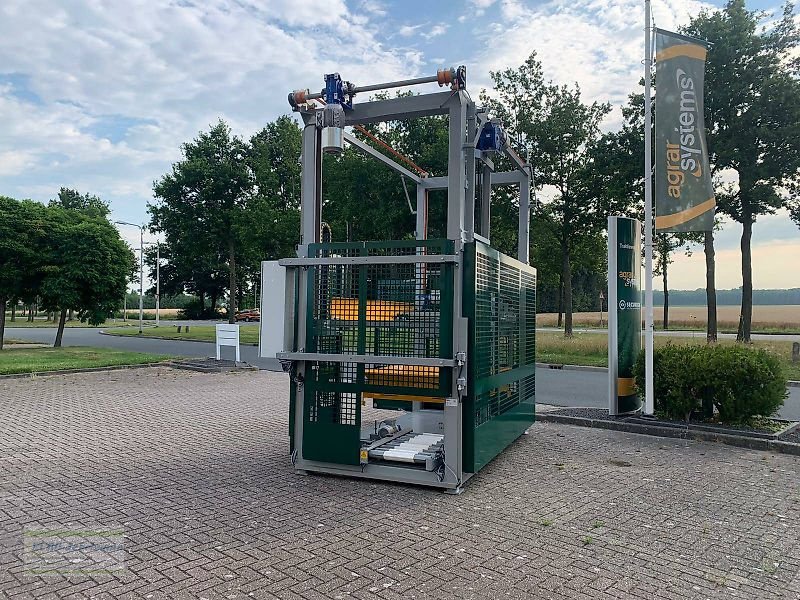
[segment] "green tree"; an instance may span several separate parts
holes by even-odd
[[[295,246],[299,241],[300,223],[300,174],[301,131],[296,121],[284,115],[267,125],[250,138],[248,160],[255,183],[254,192],[247,202],[246,208],[248,216],[245,225],[239,233],[245,244],[245,261],[244,270],[249,273],[251,281],[258,277],[260,261],[285,257],[293,255]]]
[[[228,125],[221,120],[207,132],[201,132],[195,140],[182,146],[183,159],[174,164],[171,171],[154,184],[154,193],[158,203],[148,206],[151,217],[151,230],[165,233],[168,254],[175,263],[182,263],[178,280],[191,281],[190,269],[200,269],[204,277],[218,283],[219,268],[225,268],[228,276],[228,322],[235,322],[237,291],[237,260],[242,254],[241,231],[246,225],[246,204],[252,193],[253,182],[248,160],[248,145],[232,133]]]
[[[50,201],[49,206],[57,206],[63,208],[77,210],[89,216],[107,218],[110,213],[109,204],[101,200],[98,196],[89,194],[82,194],[76,190],[61,187],[58,194],[57,198]]]
[[[35,295],[41,264],[40,246],[46,230],[44,219],[45,206],[29,200],[20,201],[0,195],[0,351],[3,347],[6,309],[9,301],[15,303],[20,299]]]
[[[127,244],[120,238],[118,230],[103,217],[89,215],[80,210],[63,208],[57,205],[47,207],[46,220],[46,235],[40,251],[43,255],[42,278],[38,292],[44,309],[61,314],[54,346],[60,348],[68,309],[75,309],[79,320],[95,325],[102,323],[113,310],[119,306],[120,299],[125,292],[127,280],[134,270],[134,256]]]
[[[797,58],[800,36],[792,4],[785,4],[781,18],[768,26],[761,25],[769,17],[766,13],[746,10],[744,0],[732,0],[720,11],[703,11],[684,29],[685,33],[707,40],[712,44],[707,57],[705,81],[705,117],[710,160],[716,170],[733,169],[738,173],[738,190],[718,196],[718,209],[742,225],[741,249],[743,287],[740,322],[737,340],[750,342],[752,313],[752,266],[751,247],[752,227],[758,216],[771,213],[786,207],[800,225],[800,200],[796,194],[800,161],[800,64]]]
[[[537,185],[551,186],[554,198],[543,207],[556,229],[561,259],[561,276],[563,285],[564,329],[566,337],[572,336],[573,290],[573,254],[576,244],[581,237],[604,227],[604,216],[598,211],[597,192],[590,183],[593,166],[591,149],[601,137],[600,124],[610,110],[610,105],[596,102],[587,105],[582,101],[580,88],[544,82],[540,63],[533,52],[520,68],[490,73],[499,98],[495,99],[485,96],[496,113],[502,116],[510,132],[512,142],[524,156],[530,148],[535,178]]]

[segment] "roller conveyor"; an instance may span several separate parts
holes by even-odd
[[[426,470],[433,470],[437,465],[443,449],[444,436],[440,434],[407,432],[393,438],[379,445],[375,445],[368,450],[369,459],[378,459],[391,462],[412,463],[425,466]]]

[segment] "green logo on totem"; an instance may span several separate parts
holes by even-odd
[[[640,233],[638,221],[631,219],[617,219],[617,303],[618,385],[618,409],[620,413],[635,411],[641,407],[641,401],[633,387],[633,375],[634,365],[641,349]]]

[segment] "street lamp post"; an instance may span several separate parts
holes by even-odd
[[[140,279],[139,302],[139,334],[143,335],[143,249],[144,245],[143,236],[144,227],[140,225],[128,222],[120,221],[115,221],[116,224],[127,225],[137,227],[140,232]]]

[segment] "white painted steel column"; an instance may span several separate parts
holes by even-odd
[[[652,186],[652,121],[651,98],[651,71],[652,61],[651,38],[651,5],[650,0],[645,0],[645,89],[644,93],[645,113],[644,133],[645,137],[645,277],[645,397],[644,414],[651,416],[654,412],[653,353],[654,319],[652,278],[653,274],[653,213]]]

